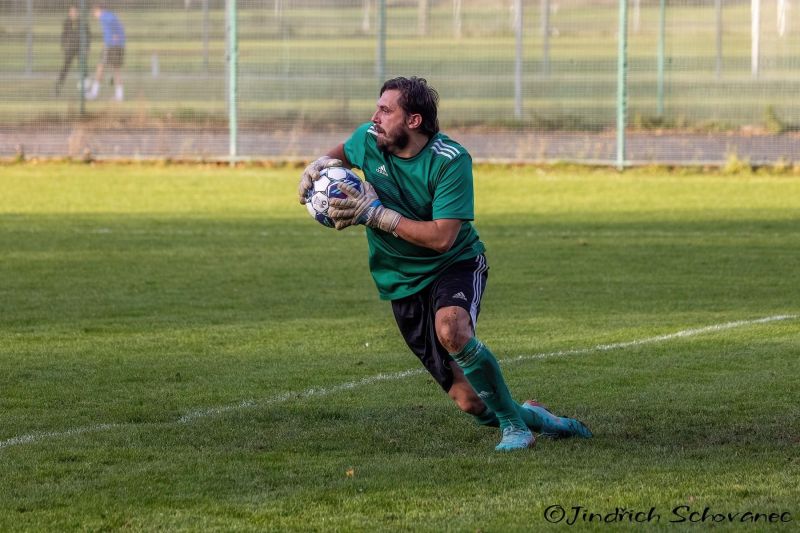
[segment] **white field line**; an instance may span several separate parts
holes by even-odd
[[[585,354],[596,352],[607,351],[667,341],[678,338],[691,337],[707,333],[717,332],[747,326],[787,320],[795,320],[799,315],[778,315],[758,319],[737,321],[684,330],[673,333],[642,339],[610,344],[602,344],[587,348],[551,352],[532,355],[525,355],[502,360],[506,363],[528,360]]]
[[[288,392],[259,400],[245,400],[236,404],[193,410],[173,422],[163,423],[168,425],[187,424],[196,420],[248,409],[283,403],[292,400],[329,396],[340,392],[359,388],[385,381],[397,381],[407,377],[424,373],[424,369],[418,368],[391,373],[382,373],[357,380],[328,387],[310,388],[300,391]],[[549,352],[515,357],[501,360],[503,364],[532,360],[579,355],[622,349],[695,336],[754,325],[797,319],[800,315],[777,315],[757,319],[736,321],[696,328],[682,330],[672,333],[647,338],[609,344],[601,344],[586,348]],[[0,450],[14,446],[38,443],[47,440],[124,428],[140,427],[145,424],[117,423],[105,423],[57,431],[33,433],[14,437],[0,441]]]

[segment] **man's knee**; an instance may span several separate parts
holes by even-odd
[[[453,306],[440,309],[436,314],[435,324],[437,337],[444,348],[451,353],[458,353],[473,335],[469,314],[462,308]]]

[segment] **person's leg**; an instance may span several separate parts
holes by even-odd
[[[393,313],[399,329],[411,351],[417,356],[431,375],[454,402],[460,410],[473,416],[478,424],[497,428],[501,424],[495,413],[480,398],[460,367],[439,340],[436,329],[435,310],[439,304],[455,301],[465,311],[469,308],[469,335],[474,337],[474,326],[480,311],[480,297],[486,282],[486,266],[480,267],[480,260],[477,270],[472,262],[464,262],[453,268],[433,284],[417,294],[392,302]],[[534,410],[529,410],[514,402],[517,414],[530,429],[538,431],[543,428],[542,417]],[[461,290],[465,279],[469,286]]]
[[[392,310],[400,332],[409,348],[418,358],[429,373],[460,410],[473,416],[477,424],[498,427],[499,423],[495,415],[479,398],[459,367],[436,338],[434,314],[431,304],[430,287],[417,294],[398,300],[392,301]]]
[[[121,102],[124,98],[124,93],[123,84],[120,73],[123,62],[124,52],[124,48],[120,47],[115,47],[113,50],[114,54],[112,58],[113,63],[113,82],[115,89],[115,99]]]
[[[583,423],[576,419],[554,415],[545,406],[533,400],[527,400],[523,404],[515,403],[517,412],[529,429],[549,438],[564,438],[573,437],[592,438],[592,433]],[[473,416],[477,424],[494,427],[499,427],[499,420],[493,411],[481,400],[464,375],[462,370],[454,360],[450,364],[453,376],[452,384],[448,393],[450,397],[462,411]]]
[[[437,311],[436,337],[452,337],[445,345],[449,353],[455,354],[464,349],[468,342],[475,337],[475,329],[480,311],[480,304],[488,277],[488,266],[484,256],[479,256],[473,261],[463,261],[452,266],[436,282],[432,291]],[[523,405],[513,401],[505,405],[508,412],[513,407],[519,417],[530,430],[542,433],[546,436],[566,437],[571,436],[591,437],[591,432],[580,422],[574,419],[557,417],[539,404],[530,400]],[[480,414],[480,423],[487,425],[503,425],[500,420],[492,419],[495,415],[492,406]],[[482,348],[479,352],[485,352],[482,356],[493,366],[498,366],[495,371],[502,381],[502,374],[492,353],[481,343],[475,339]],[[454,359],[460,358],[454,354]]]
[[[393,313],[399,329],[410,350],[418,357],[425,368],[461,411],[473,416],[477,424],[492,427],[499,427],[499,421],[496,415],[479,397],[459,366],[451,357],[436,337],[435,324],[427,304],[430,298],[428,290],[422,293],[392,302]],[[517,404],[518,412],[525,422],[536,415]]]
[[[86,91],[86,98],[91,100],[95,99],[99,95],[100,85],[103,78],[105,64],[107,60],[108,49],[104,48],[101,55],[101,59],[98,63],[96,69],[95,76],[90,88]]]
[[[454,377],[450,365],[451,360],[444,349],[437,349],[434,333],[433,316],[429,309],[428,303],[429,297],[429,289],[424,289],[420,292],[391,302],[393,314],[399,330],[408,347],[443,390],[448,394],[454,381]]]
[[[69,51],[65,53],[64,62],[59,74],[56,84],[55,91],[57,96],[59,94],[67,75],[76,54],[76,53]]]
[[[576,419],[567,417],[562,417],[555,415],[544,406],[538,402],[532,400],[528,400],[521,406],[523,412],[528,414],[532,423],[527,424],[535,431],[540,432],[542,436],[553,438],[567,438],[571,437],[592,438],[592,432],[580,421]]]
[[[124,100],[124,91],[121,79],[119,74],[120,70],[119,68],[116,68],[113,75],[115,92],[115,100],[120,101]]]
[[[526,426],[521,408],[511,397],[496,360],[490,351],[475,338],[475,328],[480,311],[480,304],[487,280],[489,267],[484,256],[480,255],[472,259],[458,262],[451,266],[437,278],[430,290],[435,312],[435,343],[455,362],[473,390],[467,398],[477,397],[486,407],[480,412],[472,412],[481,424],[488,425],[499,425],[503,430],[503,438],[497,450],[512,450],[531,446],[534,442],[533,435]],[[476,411],[481,407],[478,403],[472,410]]]
[[[500,424],[496,415],[480,398],[464,375],[463,371],[454,360],[450,364],[453,377],[451,387],[447,392],[450,397],[462,411],[473,416],[477,424],[499,428]],[[541,431],[543,425],[540,416],[531,408],[539,404],[529,400],[525,402],[526,408],[515,402],[517,412],[525,424],[533,431]]]
[[[476,422],[480,425],[495,427],[499,427],[499,422],[493,411],[487,407],[485,403],[480,399],[461,369],[455,361],[449,361],[451,372],[453,377],[451,386],[447,393],[457,406],[462,411],[473,416]]]
[[[440,308],[436,314],[436,330],[439,341],[448,351],[463,372],[464,376],[478,396],[496,416],[503,433],[503,438],[496,448],[501,451],[508,451],[530,447],[534,442],[533,436],[522,418],[506,384],[496,359],[489,349],[474,336],[469,313],[461,307],[451,306]]]

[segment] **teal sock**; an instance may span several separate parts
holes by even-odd
[[[499,427],[499,421],[496,415],[490,408],[486,407],[486,409],[481,414],[473,416],[477,424],[486,426],[495,427]]]
[[[501,371],[495,357],[488,348],[474,336],[467,343],[460,352],[451,355],[463,371],[466,378],[470,384],[490,410],[495,413],[502,429],[511,426],[521,428],[526,427],[518,411],[518,404],[514,402],[502,376]]]
[[[529,429],[538,433],[542,431],[544,423],[541,417],[533,411],[523,408],[522,405],[517,403],[516,405],[517,413]],[[498,427],[499,425],[499,421],[493,411],[487,407],[485,411],[479,415],[473,415],[476,420],[476,423],[487,426]]]
[[[529,429],[536,432],[541,432],[543,426],[543,422],[540,416],[534,412],[530,410],[523,408],[521,404],[516,404],[517,410],[518,413]]]

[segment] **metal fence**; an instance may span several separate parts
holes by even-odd
[[[382,80],[398,75],[425,76],[441,93],[440,121],[448,134],[464,143],[479,160],[713,164],[736,158],[758,164],[794,162],[800,152],[800,14],[790,0],[583,0],[251,0],[109,1],[99,13],[89,0],[75,0],[79,40],[81,23],[89,28],[88,48],[79,46],[62,85],[56,84],[65,62],[64,30],[70,4],[61,0],[0,0],[0,157],[163,158],[205,160],[232,158],[302,159],[315,156],[344,139],[353,127],[370,118]],[[105,51],[103,12],[115,14],[125,31],[124,56],[115,80],[113,58],[100,75],[96,68]]]

